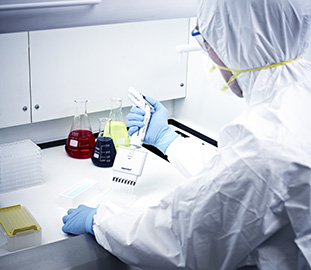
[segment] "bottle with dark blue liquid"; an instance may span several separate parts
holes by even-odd
[[[100,118],[99,121],[99,133],[94,149],[93,154],[91,158],[93,164],[99,167],[112,167],[116,154],[116,150],[111,136],[110,135],[110,121],[112,121],[108,118]]]

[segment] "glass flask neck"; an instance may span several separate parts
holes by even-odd
[[[99,137],[102,136],[107,137],[111,137],[111,119],[109,118],[102,117],[104,118],[99,118]]]
[[[87,113],[87,104],[88,100],[80,98],[81,99],[77,99],[73,101],[76,103],[76,116],[84,114],[86,115]]]
[[[90,123],[88,118],[87,111],[87,100],[85,99],[80,98],[73,101],[76,103],[76,113],[73,120],[71,128],[71,131],[76,130],[87,130],[92,131]]]
[[[118,97],[113,97],[109,100],[111,100],[111,109],[109,117],[111,120],[112,121],[123,121],[122,106],[122,99]]]

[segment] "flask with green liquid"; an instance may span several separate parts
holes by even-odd
[[[113,97],[109,100],[111,100],[111,110],[109,116],[111,120],[110,125],[110,133],[114,143],[116,150],[118,150],[119,145],[123,146],[128,147],[130,146],[130,140],[126,126],[125,122],[124,121],[122,110],[122,99],[118,97]]]

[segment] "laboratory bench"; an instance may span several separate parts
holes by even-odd
[[[7,269],[18,269],[20,265],[24,269],[66,269],[70,268],[83,269],[87,266],[91,269],[97,269],[105,265],[105,269],[140,269],[135,267],[126,265],[108,252],[98,244],[93,235],[86,235],[74,236],[63,233],[61,229],[63,225],[62,218],[66,214],[68,209],[61,206],[59,198],[62,193],[75,184],[85,178],[98,181],[100,189],[100,194],[84,202],[85,206],[96,207],[111,187],[113,172],[112,168],[103,168],[94,166],[91,159],[75,159],[68,156],[63,145],[54,146],[49,145],[41,145],[42,151],[43,180],[42,184],[5,193],[0,193],[0,207],[4,207],[19,204],[26,207],[38,222],[42,229],[42,244],[39,246],[12,252],[8,252],[4,246],[0,248],[0,265]],[[130,207],[151,205],[173,190],[186,179],[162,156],[147,147],[143,149],[148,152],[147,157],[142,175],[139,177],[133,193],[136,199]],[[174,130],[187,137],[183,131]]]

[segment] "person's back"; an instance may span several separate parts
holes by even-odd
[[[251,188],[258,188],[259,196],[248,190],[245,182],[245,193],[249,192],[253,196],[247,207],[259,205],[254,209],[262,223],[254,225],[260,233],[263,243],[253,247],[252,257],[260,269],[310,269],[306,260],[311,264],[311,187],[311,75],[311,64],[301,58],[309,41],[311,1],[229,1],[221,0],[219,1],[201,1],[198,21],[201,34],[227,67],[244,71],[236,79],[250,108],[221,131],[220,148],[223,153],[224,163],[228,164],[232,173],[237,181],[255,181]],[[260,202],[267,211],[261,209]],[[262,188],[266,185],[266,194]],[[238,164],[231,162],[236,159]],[[236,200],[241,200],[237,194]]]
[[[236,181],[241,181],[240,185],[245,193],[242,197],[237,196],[236,200],[240,200],[249,193],[252,202],[248,202],[248,208],[252,205],[260,223],[253,223],[255,229],[252,233],[253,237],[260,235],[262,242],[252,246],[248,259],[251,264],[256,264],[259,269],[289,269],[310,269],[305,257],[310,256],[311,243],[308,235],[310,231],[310,213],[311,203],[310,199],[311,171],[311,123],[309,119],[311,115],[311,77],[306,75],[311,72],[311,64],[302,60],[277,69],[277,76],[272,73],[266,76],[266,84],[259,82],[262,86],[254,85],[253,93],[262,91],[261,87],[270,90],[269,96],[259,100],[252,105],[233,122],[221,131],[221,141],[226,143],[220,146],[226,163],[227,159]],[[237,165],[232,163],[233,155],[239,158]],[[257,188],[258,195],[254,195],[252,188]],[[288,79],[283,81],[277,81],[280,77]],[[250,246],[254,243],[249,235]],[[252,181],[252,184],[247,184],[247,181]],[[270,83],[275,87],[269,88]]]

